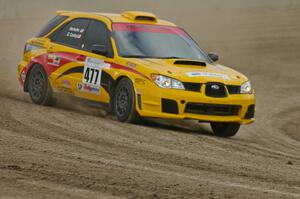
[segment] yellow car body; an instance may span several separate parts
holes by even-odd
[[[112,52],[111,56],[105,56],[81,49],[68,46],[52,41],[49,37],[62,27],[76,19],[87,19],[98,21],[104,24],[109,32],[113,33],[115,23],[118,30],[133,28],[137,31],[144,31],[148,28],[150,32],[155,31],[168,34],[168,31],[174,31],[178,34],[187,34],[184,30],[169,22],[159,19],[153,14],[141,12],[125,12],[121,14],[89,13],[61,11],[57,11],[58,16],[63,16],[64,20],[44,34],[28,40],[25,48],[23,60],[18,65],[19,80],[25,91],[28,91],[28,80],[32,66],[36,64],[43,66],[47,74],[52,91],[66,93],[84,99],[107,104],[111,103],[113,88],[120,79],[126,77],[132,82],[135,93],[135,109],[140,117],[183,119],[190,119],[208,122],[233,122],[241,124],[249,124],[254,122],[255,95],[253,89],[248,93],[239,93],[240,86],[249,81],[247,77],[237,71],[214,62],[206,62],[199,60],[172,57],[168,59],[129,57],[120,56],[116,40],[113,34],[109,36],[109,41]],[[162,88],[153,81],[153,75],[160,75],[179,80],[184,85],[186,89]],[[100,81],[96,79],[93,85],[91,81],[88,76],[84,81],[87,66],[90,71],[93,67],[100,68]],[[85,30],[70,26],[68,36],[75,38],[80,38]],[[217,89],[224,89],[222,96],[208,95],[207,85]]]

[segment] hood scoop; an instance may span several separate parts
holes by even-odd
[[[203,66],[203,67],[207,66],[205,62],[199,61],[184,60],[176,60],[174,63],[174,65],[186,65],[199,66]]]
[[[126,11],[121,14],[121,15],[126,18],[134,21],[142,21],[157,22],[158,20],[156,16],[157,15],[155,15],[151,13],[135,11]]]

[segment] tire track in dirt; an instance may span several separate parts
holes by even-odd
[[[118,169],[130,170],[132,173],[137,171],[156,173],[156,175],[166,175],[175,176],[198,182],[204,182],[200,178],[191,176],[205,176],[210,183],[223,186],[227,183],[222,183],[222,179],[227,178],[235,179],[236,183],[225,186],[241,187],[248,190],[273,190],[268,188],[259,188],[245,184],[245,178],[250,178],[255,181],[259,180],[259,184],[266,184],[271,183],[280,187],[284,178],[288,187],[296,187],[298,181],[284,175],[271,177],[273,172],[281,168],[273,168],[274,170],[267,172],[256,165],[245,165],[245,159],[249,159],[249,152],[243,150],[247,145],[236,144],[231,140],[221,140],[217,138],[182,132],[174,132],[170,130],[162,130],[145,126],[140,127],[132,125],[128,125],[91,116],[83,115],[54,108],[38,107],[28,104],[28,110],[19,108],[24,106],[13,103],[16,105],[11,110],[7,110],[10,116],[9,121],[13,123],[16,129],[22,129],[22,132],[14,131],[18,134],[21,133],[23,142],[31,139],[35,140],[33,146],[38,146],[27,150],[37,152],[36,156],[50,156],[54,160],[63,160],[75,164],[79,157],[80,162],[84,162],[87,168],[99,167],[98,162],[105,164]],[[228,156],[229,162],[223,159],[221,165],[219,158],[227,153],[226,145],[235,147],[234,151],[241,151],[241,153],[235,153],[233,157]],[[51,170],[50,173],[39,173],[36,180],[41,180],[39,175],[46,176],[52,176],[53,183],[59,181],[59,178],[54,178],[57,174]],[[222,153],[213,158],[206,157],[201,151],[210,151],[212,150],[216,153]],[[71,123],[81,124],[73,120],[81,120],[85,121],[85,126],[77,125],[74,126],[74,130],[68,129]],[[30,117],[25,117],[21,114],[36,109],[38,114],[35,114]],[[194,140],[193,147],[186,147],[186,143]],[[49,114],[42,119],[36,119],[41,117],[46,109]],[[40,145],[44,145],[43,150],[49,151],[47,153],[38,150]],[[240,168],[238,174],[235,170],[235,164],[238,164]],[[162,145],[161,138],[164,142],[168,139],[170,144]],[[252,151],[253,157],[258,161],[257,153]],[[274,190],[269,192],[276,195],[281,192]],[[283,191],[282,195],[294,196],[292,193],[288,194]],[[98,182],[93,178],[88,178],[87,181]],[[231,159],[237,160],[234,164],[230,163]],[[242,171],[242,164],[248,170]],[[194,151],[194,147],[199,148],[199,152]],[[266,157],[262,155],[262,165]],[[56,169],[66,170],[56,165]],[[185,138],[184,143],[177,141]],[[152,140],[151,144],[146,140],[150,138]],[[82,179],[71,179],[75,181],[82,181]],[[184,154],[179,148],[184,147]],[[67,181],[66,185],[72,184],[72,182]],[[110,128],[111,122],[116,123]],[[142,134],[136,129],[143,130]],[[29,172],[28,177],[34,175]],[[225,149],[223,153],[221,152],[221,148]],[[31,124],[28,128],[25,124]],[[251,176],[248,172],[254,172]],[[64,117],[73,119],[66,120]],[[70,177],[65,176],[66,180]],[[183,175],[181,171],[185,171]],[[64,174],[59,173],[59,176]]]

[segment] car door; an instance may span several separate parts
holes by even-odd
[[[109,95],[109,85],[106,85],[109,83],[108,78],[110,78],[110,67],[113,60],[113,52],[111,43],[110,38],[110,33],[105,23],[97,20],[91,20],[88,28],[84,36],[82,46],[82,53],[85,57],[84,67],[83,72],[82,78],[78,79],[76,95],[96,101],[100,101],[108,103],[110,98]],[[106,49],[106,54],[104,55],[97,51],[99,48]]]
[[[64,92],[75,94],[74,92],[76,88],[76,83],[81,76],[82,72],[82,66],[85,58],[81,53],[81,46],[83,42],[83,37],[89,25],[90,21],[89,19],[75,19],[63,25],[59,28],[53,33],[49,37],[51,43],[47,57],[47,62],[48,68],[54,68],[53,73],[49,77],[50,82],[53,89]]]
[[[53,43],[51,47],[51,52],[48,56],[48,63],[57,64],[58,68],[50,77],[50,82],[53,82],[54,87],[58,90],[63,92],[68,91],[74,95],[79,97],[96,101],[107,102],[109,101],[109,95],[105,88],[101,86],[102,78],[107,73],[103,72],[110,70],[110,64],[112,61],[112,50],[110,42],[110,34],[105,24],[101,21],[86,19],[75,19],[62,27],[50,36]],[[92,51],[95,46],[103,46],[109,50],[106,56],[100,55]]]

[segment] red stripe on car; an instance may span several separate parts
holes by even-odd
[[[35,63],[37,63],[43,66],[48,75],[50,75],[54,72],[60,67],[66,64],[73,62],[84,62],[86,57],[86,56],[74,53],[57,52],[55,53],[49,53],[43,54],[39,56],[33,58],[31,62],[29,62],[27,66],[25,68],[26,73],[27,73],[30,67]],[[122,70],[134,73],[143,77],[150,80],[151,79],[142,73],[132,68],[125,66],[117,64],[111,62],[107,62],[105,63],[111,64],[111,68],[116,69]],[[53,54],[54,55],[62,58],[59,65],[57,66],[52,65],[48,63],[49,61],[48,56],[49,54]]]
[[[109,63],[111,64],[111,68],[123,70],[134,73],[143,77],[150,80],[151,79],[142,73],[133,69],[132,68],[117,64],[113,63]]]

